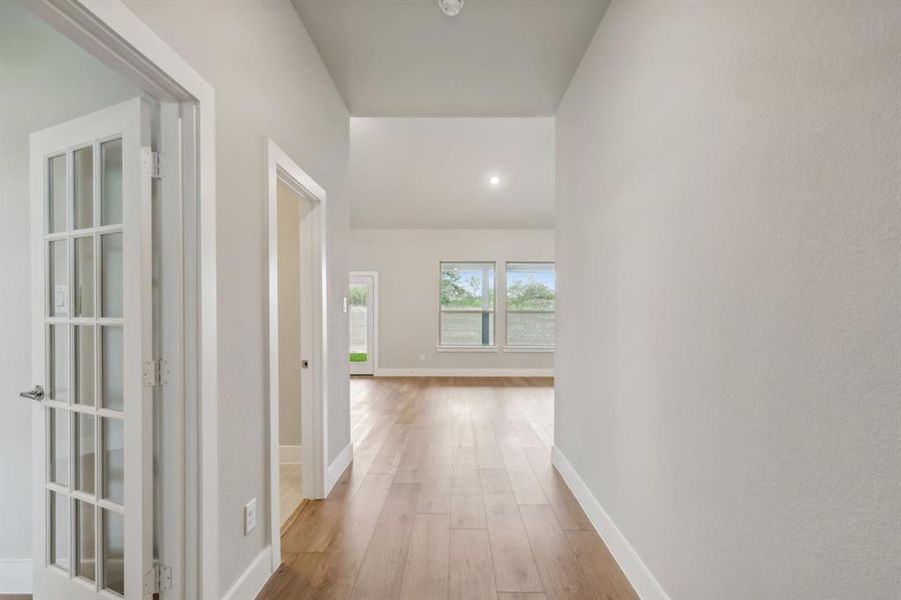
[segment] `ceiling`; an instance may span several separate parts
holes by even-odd
[[[350,118],[350,171],[351,225],[355,228],[488,229],[550,229],[554,228],[555,144],[555,125],[553,117],[535,118]],[[495,188],[489,181],[493,174],[501,179]]]
[[[354,116],[544,116],[553,115],[605,11],[610,0],[467,0],[460,14],[452,18],[442,13],[436,0],[295,0],[293,4]]]

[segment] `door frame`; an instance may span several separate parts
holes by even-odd
[[[373,282],[372,299],[372,313],[371,317],[373,325],[372,346],[372,358],[373,376],[379,375],[379,309],[379,275],[378,271],[361,271],[351,270],[348,277],[371,277]]]
[[[272,573],[281,565],[280,538],[279,482],[280,446],[279,440],[278,259],[278,181],[283,181],[312,205],[301,225],[301,264],[307,272],[301,274],[301,287],[306,282],[309,290],[301,289],[301,296],[311,300],[301,315],[301,330],[306,326],[313,335],[308,357],[300,357],[311,362],[308,371],[312,377],[312,393],[302,399],[301,408],[302,434],[302,497],[307,498],[325,498],[327,431],[327,307],[326,230],[327,197],[325,191],[271,139],[265,138],[266,163],[265,174],[268,219],[268,381],[269,499],[271,566]]]
[[[174,589],[162,592],[161,599],[218,597],[218,364],[215,169],[215,100],[213,87],[119,0],[41,0],[27,5],[35,14],[125,78],[165,110],[179,112],[176,129],[170,131],[169,151],[180,155],[167,165],[165,138],[162,146],[164,167],[178,176],[163,184],[164,192],[175,193],[180,203],[180,243],[167,251],[165,261],[176,260],[177,270],[181,272],[181,287],[164,298],[164,309],[174,312],[182,330],[179,340],[181,350],[176,355],[163,357],[169,372],[169,389],[183,398],[184,413],[180,426],[167,432],[168,448],[164,457],[163,480],[174,490],[165,527],[175,530],[161,551],[172,570]]]

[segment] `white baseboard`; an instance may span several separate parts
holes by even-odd
[[[279,448],[279,462],[283,464],[286,463],[297,464],[303,462],[302,445],[281,445]]]
[[[32,559],[0,559],[0,594],[28,594],[32,593]]]
[[[401,376],[406,377],[481,377],[554,377],[554,369],[532,369],[524,368],[492,369],[458,369],[424,368],[401,369],[391,368],[379,368],[374,376],[391,377]]]
[[[267,546],[254,560],[226,594],[224,595],[223,600],[254,600],[273,572],[271,566],[272,550],[272,546]]]
[[[353,446],[350,442],[341,452],[337,458],[329,465],[326,475],[325,488],[324,492],[326,498],[347,468],[353,461]]]
[[[555,445],[552,449],[552,462],[568,486],[633,587],[642,600],[670,600],[660,584],[622,533],[560,450]]]

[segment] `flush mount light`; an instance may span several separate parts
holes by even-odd
[[[498,187],[500,184],[500,177],[497,175],[491,175],[489,179],[489,184],[493,187]]]
[[[444,14],[452,17],[457,15],[461,10],[465,0],[438,0],[438,4]]]

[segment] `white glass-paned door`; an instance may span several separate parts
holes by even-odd
[[[350,369],[350,374],[369,375],[374,374],[374,323],[375,319],[374,310],[374,277],[370,275],[351,275],[350,280],[348,311],[350,349],[349,353]]]
[[[149,103],[138,98],[31,134],[33,298],[33,378],[44,389],[34,397],[34,457],[43,470],[34,477],[34,600],[90,600],[121,597],[137,600],[144,597],[144,574],[152,566],[152,396],[142,379],[144,362],[152,358],[150,202],[151,198]]]

